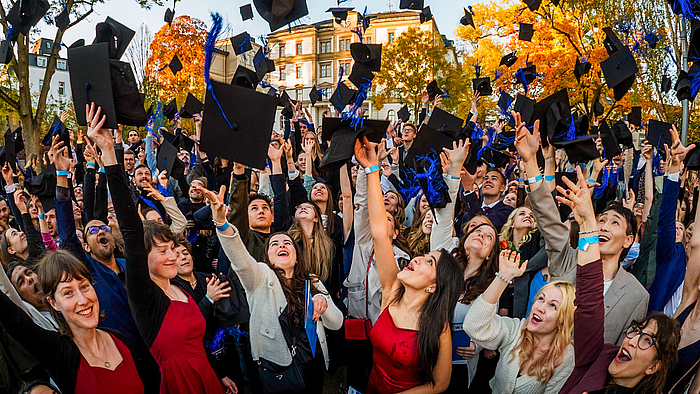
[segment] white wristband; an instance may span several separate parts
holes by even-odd
[[[680,173],[678,172],[674,173],[672,173],[668,175],[668,177],[669,181],[678,182],[679,182],[680,178]]]
[[[9,194],[15,192],[16,188],[16,184],[13,183],[13,184],[5,186],[5,192]]]

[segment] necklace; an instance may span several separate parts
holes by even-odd
[[[96,355],[89,349],[83,346],[78,342],[74,342],[81,348],[91,355],[92,357],[98,359],[96,360],[102,361],[103,358]],[[104,357],[104,365],[107,369],[111,367],[111,363],[108,361],[107,357]],[[104,341],[101,335],[101,334],[98,333],[100,342],[102,346],[103,350],[104,348],[106,354],[106,348],[104,344]]]

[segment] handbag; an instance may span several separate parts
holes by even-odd
[[[262,388],[265,394],[295,394],[304,392],[305,388],[303,373],[300,363],[295,359],[296,351],[296,338],[293,339],[294,344],[290,348],[290,352],[292,356],[292,363],[288,366],[281,366],[277,364],[261,358],[258,361],[258,370]]]
[[[350,340],[368,340],[372,327],[372,323],[369,318],[368,307],[368,276],[374,254],[373,252],[368,262],[367,267],[365,283],[366,296],[365,300],[366,308],[366,313],[364,318],[346,318],[344,325],[345,339]]]

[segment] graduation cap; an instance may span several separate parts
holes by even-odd
[[[666,75],[663,75],[661,83],[661,89],[662,93],[666,93],[670,90],[672,85],[670,84],[672,83],[671,78]]]
[[[605,109],[602,103],[600,102],[599,97],[599,92],[594,99],[593,106],[592,105],[593,113],[596,117],[601,116],[604,114]]]
[[[399,8],[402,9],[408,9],[421,11],[424,7],[424,1],[422,0],[400,0],[400,3]]]
[[[54,208],[54,202],[56,186],[56,172],[55,165],[52,164],[47,167],[40,174],[24,181],[24,186],[28,193],[32,195],[36,195],[41,201],[43,209],[47,212]]]
[[[270,59],[266,56],[264,52],[263,47],[260,47],[256,53],[254,57],[253,61],[255,68],[256,73],[258,80],[263,80],[264,76],[269,73],[275,71],[275,65],[274,61]]]
[[[700,148],[697,144],[687,155],[684,161],[685,166],[687,170],[700,170]]]
[[[516,97],[515,102],[513,106],[513,111],[520,113],[521,117],[521,121],[527,124],[531,124],[532,115],[534,111],[534,107],[536,103],[536,101],[522,94],[518,94]]]
[[[474,29],[475,27],[473,20],[473,14],[471,10],[471,9],[464,8],[464,14],[460,20],[460,24],[466,26],[471,25]]]
[[[28,36],[30,29],[40,21],[51,6],[47,0],[19,0],[14,2],[13,6],[8,13],[6,19],[8,23],[12,25],[13,29],[24,36]]]
[[[642,118],[641,107],[639,106],[633,106],[629,115],[628,116],[628,122],[631,124],[635,125],[636,127],[640,127],[642,123]]]
[[[164,22],[168,23],[169,27],[171,25],[174,18],[174,10],[172,10],[169,8],[167,8],[164,15]]]
[[[461,131],[464,120],[439,108],[435,108],[427,123],[432,129],[451,135],[453,139]]]
[[[229,85],[211,81],[211,89],[207,91],[204,108],[206,115],[203,119],[200,143],[201,149],[211,155],[225,158],[254,168],[263,169],[265,165],[268,147],[274,123],[278,98],[236,85]],[[211,90],[215,92],[218,102],[213,98]]]
[[[380,142],[388,127],[390,122],[387,121],[364,119],[359,127],[356,128],[352,126],[352,121],[348,119],[325,117],[322,123],[322,139],[325,141],[331,141],[330,145],[323,157],[320,164],[320,168],[336,169],[340,167],[353,157],[354,152],[355,140],[365,135],[369,141],[377,143]]]
[[[178,111],[178,108],[177,103],[175,98],[163,107],[162,112],[164,117],[170,120],[173,120]]]
[[[493,91],[491,84],[490,78],[486,77],[476,78],[472,80],[473,84],[473,90],[479,93],[480,97],[485,97],[491,95]]]
[[[511,153],[501,151],[488,146],[483,152],[481,158],[487,162],[493,164],[494,167],[505,168],[510,162],[512,158]]]
[[[25,149],[24,140],[22,134],[22,128],[21,126],[14,130],[13,134],[15,147],[15,152],[18,153]]]
[[[522,41],[526,41],[530,42],[532,39],[534,32],[533,28],[533,24],[525,23],[520,22],[519,25],[520,25],[519,30],[519,40]]]
[[[410,118],[410,113],[409,109],[407,105],[404,105],[397,113],[398,118],[403,122],[407,122]]]
[[[57,15],[54,19],[54,21],[59,30],[63,31],[67,28],[70,23],[69,14],[67,9],[63,9],[63,11]]]
[[[350,46],[351,57],[354,59],[356,63],[360,63],[367,67],[371,71],[381,71],[381,60],[382,44],[374,44],[352,43]]]
[[[615,100],[621,100],[635,81],[635,75],[639,70],[634,57],[629,49],[625,45],[600,63],[608,88],[613,88]]]
[[[591,67],[591,63],[586,60],[583,63],[577,56],[576,60],[576,64],[574,68],[574,74],[578,82],[582,76],[586,74],[590,71]]]
[[[691,24],[690,31],[691,29],[690,39],[688,49],[688,58],[692,59],[696,59],[700,57],[700,20],[696,19],[692,19]]]
[[[612,159],[622,153],[616,136],[609,127],[607,121],[603,120],[599,124],[598,128],[604,149],[604,159],[612,163]]]
[[[691,88],[691,82],[687,71],[681,70],[680,69],[678,77],[675,84],[676,96],[679,101],[688,100],[692,99]]]
[[[499,66],[504,65],[508,66],[506,67],[511,67],[518,59],[518,58],[515,53],[517,53],[514,51],[510,53],[503,56],[500,61]]]
[[[497,104],[499,108],[503,109],[504,111],[508,111],[510,107],[510,105],[514,102],[514,98],[507,92],[503,90],[501,90],[499,100]]]
[[[600,157],[600,153],[597,148],[595,141],[598,136],[590,135],[568,141],[561,141],[557,143],[557,147],[564,149],[568,157],[568,161],[573,164],[574,163],[587,162],[596,159]]]
[[[323,97],[323,93],[319,90],[316,89],[316,85],[314,84],[309,94],[309,98],[311,102],[312,106],[314,106],[316,102],[320,101]]]
[[[616,138],[619,144],[623,146],[628,149],[633,147],[633,136],[628,127],[623,120],[618,120],[612,127],[612,131]],[[641,121],[641,114],[640,119]]]
[[[540,131],[542,146],[547,147],[549,138],[556,136],[568,127],[570,121],[571,113],[567,89],[563,89],[541,100],[534,105],[533,112],[529,125],[532,126],[536,120],[540,119]]]
[[[256,72],[246,67],[241,64],[239,64],[233,77],[231,84],[245,87],[251,89],[255,90],[259,82]]]
[[[100,43],[87,46],[76,46],[68,49],[68,64],[71,71],[70,78],[73,101],[75,108],[85,108],[86,104],[95,103],[95,107],[101,107],[101,113],[106,116],[105,128],[116,129],[118,122],[117,118],[110,73],[109,45],[105,43]],[[78,125],[87,126],[85,112],[77,110],[75,115]],[[143,112],[143,103],[140,108]]]
[[[193,118],[193,114],[199,114],[204,108],[204,104],[193,95],[189,92],[183,107],[179,110],[180,117],[185,118]]]
[[[59,135],[59,140],[63,142],[65,147],[70,147],[70,132],[57,116],[55,116],[52,123],[43,139],[42,138],[41,144],[44,146],[51,146],[52,139],[55,135]]]
[[[427,85],[426,90],[428,93],[430,101],[434,100],[436,96],[440,95],[441,97],[444,95],[444,91],[440,88],[438,87],[437,82],[438,81],[434,80]]]
[[[540,8],[542,0],[523,0],[523,1],[527,6],[530,10],[530,11],[534,12],[538,10]]]
[[[4,64],[8,64],[11,62],[13,55],[13,45],[11,41],[9,40],[3,40],[0,44],[0,63]]]
[[[672,139],[670,131],[672,127],[672,124],[652,119],[650,119],[648,123],[647,137],[647,141],[656,149],[664,160],[666,157],[666,153],[664,145],[668,145],[669,149],[672,145]]]
[[[168,67],[173,73],[173,75],[177,75],[177,74],[183,67],[181,62],[176,53],[168,65]]]
[[[451,148],[454,140],[454,133],[448,130],[440,131],[433,128],[430,123],[426,124],[422,124],[419,129],[413,142],[405,158],[404,162],[408,165],[412,164],[417,156],[426,156],[432,151],[438,154],[442,152],[442,148]]]
[[[93,44],[100,43],[107,43],[109,46],[109,59],[119,60],[122,57],[136,32],[108,16],[105,21],[97,24],[96,29],[96,35]]]
[[[179,158],[178,155],[178,149],[166,140],[161,143],[158,149],[156,161],[156,166],[159,171],[167,171],[168,176],[172,177],[179,180],[184,179],[184,174],[185,166]]]
[[[13,172],[17,171],[16,158],[16,154],[21,151],[16,145],[17,141],[13,132],[9,128],[4,135],[4,140],[5,144],[0,150],[0,169],[4,166],[5,162],[9,162]],[[23,145],[20,147],[23,148]]]
[[[420,24],[424,23],[433,19],[433,16],[430,9],[430,5],[421,10],[420,17]]]
[[[296,103],[296,100],[292,100],[289,96],[286,90],[284,90],[279,96],[277,106],[280,107],[286,107],[290,105],[290,100],[292,103]]]
[[[355,86],[355,87],[360,88],[364,84],[370,83],[374,79],[375,75],[366,66],[361,63],[354,63],[352,71],[348,78]]]
[[[331,12],[336,22],[336,23],[340,23],[346,20],[348,15],[348,12],[353,10],[355,8],[353,7],[331,7],[325,12]]]
[[[256,0],[253,3],[261,17],[268,22],[271,31],[274,31],[298,19],[308,15],[308,8],[305,0]]]
[[[605,37],[603,42],[606,50],[609,56],[626,46],[620,41],[620,40],[614,31],[610,27],[606,27],[602,29],[605,34]]]
[[[353,101],[358,91],[350,88],[343,82],[339,83],[332,96],[330,100],[331,104],[339,111],[337,112],[342,112],[345,107]]]
[[[254,17],[251,4],[247,4],[245,5],[239,7],[241,8],[239,8],[242,20],[245,21],[251,19]]]
[[[235,36],[230,39],[232,45],[234,49],[235,54],[238,55],[253,49],[252,44],[252,38],[247,32],[243,32]]]

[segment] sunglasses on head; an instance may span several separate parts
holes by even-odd
[[[96,234],[101,230],[108,234],[111,233],[111,227],[107,225],[103,225],[101,226],[91,226],[87,228],[87,232],[92,235]]]

